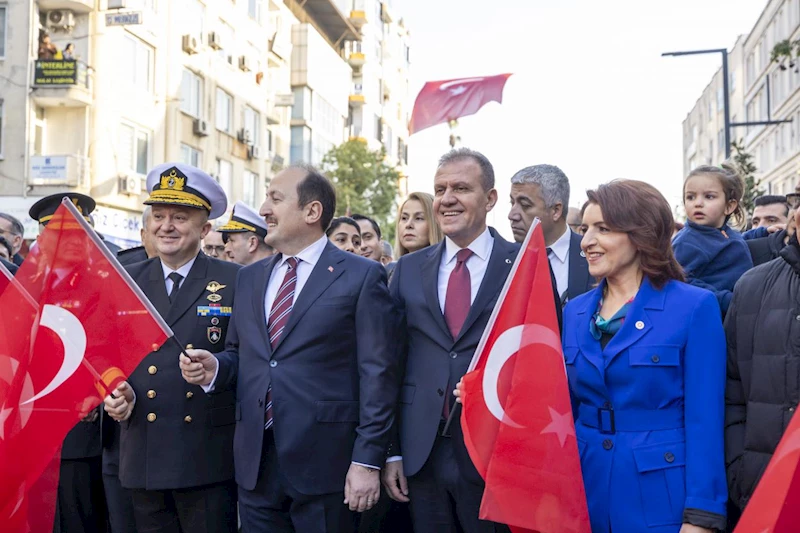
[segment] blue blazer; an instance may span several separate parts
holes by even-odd
[[[351,461],[379,467],[383,466],[396,405],[400,379],[397,344],[397,320],[388,292],[385,269],[380,263],[341,251],[328,242],[319,260],[294,304],[288,323],[274,351],[270,346],[266,328],[265,297],[270,275],[280,259],[280,254],[242,269],[236,283],[238,289],[227,338],[226,351],[218,354],[219,368],[215,391],[236,384],[236,425],[233,447],[236,481],[243,489],[253,490],[258,479],[264,432],[266,393],[271,382],[272,390],[275,446],[283,479],[302,495],[317,495],[342,492]]]
[[[629,310],[623,326],[604,348],[590,333],[589,324],[598,307],[604,284],[567,304],[564,313],[563,344],[572,399],[582,469],[593,533],[677,533],[682,525],[684,509],[696,509],[724,516],[726,512],[727,490],[723,447],[726,344],[717,301],[711,292],[671,280],[659,291],[645,278]]]

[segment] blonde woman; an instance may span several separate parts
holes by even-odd
[[[433,212],[433,196],[427,193],[413,191],[399,208],[396,225],[396,243],[394,260],[397,261],[402,256],[440,242],[443,240],[443,234],[436,221]]]

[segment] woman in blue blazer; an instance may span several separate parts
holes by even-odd
[[[640,181],[616,180],[589,192],[583,215],[581,246],[588,261],[590,274],[601,282],[597,288],[571,301],[564,310],[563,345],[572,400],[583,475],[593,533],[702,533],[724,530],[727,498],[723,443],[726,346],[719,308],[713,293],[685,284],[682,270],[674,257],[670,243],[674,223],[669,204],[655,188]]]

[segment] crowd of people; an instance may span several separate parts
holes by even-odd
[[[180,163],[161,164],[148,174],[141,247],[118,252],[118,259],[186,347],[171,342],[150,354],[97,412],[88,414],[66,438],[62,453],[56,532],[171,532],[352,532],[483,533],[508,530],[507,526],[478,519],[484,484],[466,450],[458,416],[449,428],[445,423],[458,402],[469,402],[459,388],[520,247],[536,218],[541,224],[555,293],[529,295],[551,301],[561,320],[563,347],[591,525],[594,533],[698,533],[731,530],[754,490],[800,400],[800,370],[793,353],[799,330],[800,248],[795,232],[800,194],[761,196],[749,215],[741,205],[745,184],[731,167],[696,168],[684,179],[685,224],[677,224],[667,201],[655,187],[637,180],[614,180],[589,191],[582,209],[570,208],[570,180],[556,165],[526,167],[511,177],[510,243],[486,222],[498,200],[492,163],[479,152],[458,148],[441,157],[429,192],[413,192],[399,204],[392,247],[375,219],[359,214],[334,218],[336,197],[332,182],[311,166],[291,166],[274,177],[259,211],[237,202],[228,221],[213,228],[211,221],[227,211],[227,198],[218,183],[202,170]],[[10,270],[21,263],[22,223],[0,212],[0,259]],[[90,217],[95,201],[83,195],[65,192],[40,200],[29,213],[44,226],[66,194]]]

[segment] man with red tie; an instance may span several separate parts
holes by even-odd
[[[505,530],[505,526],[479,520],[478,516],[484,483],[466,452],[457,412],[449,431],[444,431],[447,420],[456,405],[452,391],[467,369],[519,249],[518,245],[507,241],[485,223],[497,200],[492,165],[484,155],[468,149],[458,149],[441,157],[434,181],[434,214],[446,237],[442,243],[402,257],[397,264],[390,289],[395,305],[401,312],[401,332],[405,333],[403,347],[406,364],[404,381],[400,391],[398,423],[383,475],[384,484],[392,499],[411,502],[411,513],[415,531],[486,533]]]
[[[396,332],[397,322],[386,284],[386,274],[381,264],[340,250],[328,242],[325,231],[335,212],[335,191],[329,180],[311,167],[289,167],[272,180],[260,212],[269,226],[266,240],[279,254],[241,269],[237,284],[244,296],[236,300],[225,352],[214,355],[202,350],[187,350],[180,367],[187,382],[202,385],[210,394],[235,382],[237,389],[237,421],[233,449],[239,494],[239,507],[244,533],[265,532],[333,533],[355,531],[355,511],[362,512],[373,507],[379,498],[380,476],[391,429],[400,381]]]

